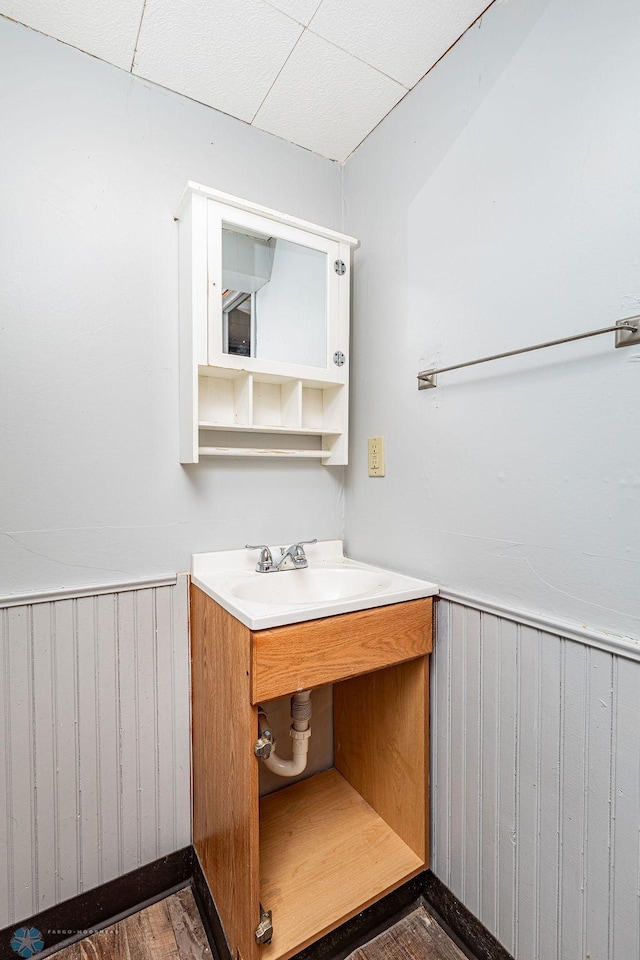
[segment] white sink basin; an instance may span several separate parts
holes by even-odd
[[[389,579],[384,572],[378,572],[343,565],[336,567],[309,567],[305,569],[258,575],[259,579],[249,576],[232,587],[231,592],[235,598],[271,605],[320,603],[359,597],[372,593],[379,594],[389,583]]]
[[[257,630],[431,596],[439,591],[435,584],[344,558],[342,541],[323,541],[306,547],[309,565],[306,569],[267,573],[255,572],[259,551],[235,550],[192,555],[192,582],[252,630]]]

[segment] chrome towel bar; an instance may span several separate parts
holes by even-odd
[[[612,332],[616,333],[615,347],[629,346],[635,344],[640,344],[640,315],[630,317],[617,321],[615,325],[605,327],[579,334],[541,343],[534,345],[432,370],[425,370],[418,373],[418,390],[433,388],[437,386],[437,375],[442,373],[491,361],[534,351],[566,343]]]

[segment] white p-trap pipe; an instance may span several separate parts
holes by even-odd
[[[297,776],[306,769],[308,754],[308,741],[311,735],[310,727],[311,709],[311,692],[307,690],[293,694],[291,698],[291,714],[292,724],[290,730],[292,741],[293,756],[291,760],[286,760],[277,755],[275,748],[275,740],[269,757],[263,758],[263,762],[267,768],[276,774],[283,777],[290,777]],[[265,714],[262,710],[259,714],[260,733],[269,725]]]

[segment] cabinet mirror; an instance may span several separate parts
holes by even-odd
[[[251,233],[223,224],[222,233],[222,349],[225,354],[320,367],[326,366],[327,340],[327,256],[325,252],[280,238]]]

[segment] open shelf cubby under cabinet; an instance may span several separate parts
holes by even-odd
[[[235,960],[286,960],[426,868],[428,861],[428,705],[432,599],[423,599],[265,630],[251,631],[196,587],[192,590],[194,844]],[[259,798],[258,761],[254,755],[258,706],[299,690],[317,687],[333,683],[334,767]],[[271,943],[259,945],[254,936],[263,910],[272,913],[273,935]]]
[[[201,368],[198,387],[198,409],[199,455],[223,455],[217,452],[225,446],[218,441],[222,434],[244,434],[244,443],[256,441],[252,447],[242,447],[242,439],[228,451],[231,456],[256,456],[260,455],[314,457],[320,460],[343,457],[342,449],[347,440],[345,422],[347,414],[347,384],[331,385],[289,377],[207,368],[204,373]]]

